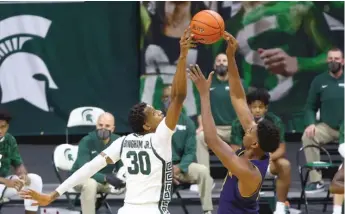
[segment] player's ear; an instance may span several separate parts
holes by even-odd
[[[151,130],[151,126],[150,126],[146,124],[144,124],[143,127],[144,130],[147,131]]]
[[[259,145],[258,141],[256,141],[251,145],[252,149],[256,149],[260,146]]]

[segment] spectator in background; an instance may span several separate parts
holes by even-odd
[[[172,138],[172,156],[174,177],[173,182],[178,185],[180,182],[193,183],[197,182],[200,192],[200,198],[203,210],[205,214],[211,214],[213,209],[212,200],[212,191],[213,179],[211,178],[209,169],[202,165],[195,162],[196,158],[196,131],[194,123],[188,116],[182,113],[176,126],[176,131]],[[162,102],[164,107],[163,111],[166,115],[166,112],[170,103],[171,86],[166,86],[163,91]]]
[[[273,178],[277,175],[276,186],[277,198],[277,202],[275,214],[282,214],[289,213],[289,208],[286,204],[287,197],[291,181],[291,169],[290,162],[284,157],[286,152],[285,137],[284,139],[285,133],[284,125],[280,118],[271,112],[267,112],[269,103],[270,96],[267,90],[263,89],[257,89],[247,94],[247,101],[249,108],[256,122],[263,118],[267,119],[273,122],[275,126],[279,128],[280,132],[280,145],[278,149],[270,155],[270,161],[265,178]],[[230,145],[236,145],[239,149],[242,145],[243,135],[245,134],[240,122],[238,119],[233,121],[232,126]]]
[[[106,112],[100,115],[97,121],[96,130],[90,133],[86,137],[82,138],[78,146],[78,153],[77,158],[72,168],[71,172],[73,173],[83,166],[86,163],[90,161],[111,145],[119,136],[113,133],[115,129],[115,119],[112,114]],[[116,188],[124,188],[125,184],[122,180],[118,179],[114,173],[114,165],[108,165],[93,176],[84,183],[75,187],[75,191],[81,192],[81,206],[83,214],[96,214],[96,200],[97,192],[110,192],[111,188],[110,184],[111,185]],[[118,162],[115,166],[115,170],[119,170],[121,162]]]
[[[188,27],[193,16],[198,12],[207,8],[202,1],[150,1],[141,3],[141,21],[142,27],[141,56],[142,74],[140,83],[141,87],[140,96],[141,101],[153,106],[157,109],[161,108],[161,95],[164,85],[172,83],[173,77],[176,71],[176,67],[179,55],[179,42],[184,30]],[[205,45],[200,45],[189,50],[187,58],[187,64],[198,64],[209,71],[212,67],[212,60],[211,53]],[[186,100],[184,103],[184,109],[187,115],[194,118],[198,115],[197,108],[197,93],[193,86],[192,81],[188,79],[187,94]]]
[[[214,66],[215,76],[212,80],[212,84],[210,90],[210,97],[212,113],[217,127],[217,133],[224,142],[230,143],[231,127],[232,121],[236,118],[236,114],[231,103],[229,95],[228,73],[227,71],[228,61],[227,56],[223,53],[216,55]],[[210,160],[208,148],[205,142],[203,129],[201,121],[202,120],[201,115],[198,118],[199,126],[197,130],[197,157],[198,163],[205,165],[210,170]],[[229,144],[236,150],[238,147],[235,145]]]
[[[325,72],[315,77],[310,86],[309,92],[305,109],[305,121],[307,128],[306,128],[302,137],[302,141],[304,146],[315,144],[323,144],[338,140],[339,136],[339,128],[344,117],[344,72],[343,74],[344,57],[342,52],[339,48],[334,48],[329,50],[327,59],[328,65],[328,72]],[[313,169],[310,173],[310,182],[306,188],[306,193],[312,193],[319,192],[324,190],[324,185],[321,173]],[[304,149],[307,162],[311,162],[320,161],[320,154],[318,149],[314,148]],[[320,122],[316,124],[316,113],[320,108]]]
[[[11,198],[17,195],[20,190],[25,189],[32,189],[38,192],[41,192],[43,187],[42,178],[36,174],[28,173],[24,165],[20,154],[19,153],[17,144],[16,140],[14,136],[7,132],[9,128],[9,124],[12,118],[9,113],[5,110],[0,110],[0,184],[0,190],[1,198]],[[24,200],[25,212],[27,214],[36,214],[39,206],[32,206],[33,200]],[[16,175],[10,175],[10,171],[11,165],[14,169]]]
[[[339,168],[339,170],[334,177],[334,178],[330,187],[330,191],[334,194],[333,199],[333,214],[341,214],[342,212],[342,205],[344,201],[344,170],[343,163]],[[339,148],[338,150],[342,157],[345,158],[345,152],[344,133],[344,120],[339,130]]]

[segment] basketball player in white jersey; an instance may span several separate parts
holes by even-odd
[[[36,205],[46,206],[52,202],[72,187],[85,182],[89,178],[108,164],[114,164],[121,159],[127,171],[126,174],[126,194],[123,208],[119,209],[118,214],[131,214],[135,213],[148,214],[168,214],[168,205],[171,198],[172,178],[172,162],[171,139],[180,115],[187,91],[186,60],[189,48],[195,46],[192,40],[192,36],[188,28],[184,34],[180,41],[180,55],[172,86],[171,102],[165,118],[162,112],[144,103],[136,104],[131,110],[129,116],[129,121],[134,133],[120,138],[91,161],[87,163],[78,170],[66,180],[53,192],[49,194],[41,194],[32,190],[25,191],[21,192],[21,196],[26,199],[32,199],[37,201]]]

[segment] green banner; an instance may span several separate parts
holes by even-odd
[[[303,115],[303,110],[310,83],[316,75],[327,71],[326,60],[327,52],[331,47],[336,46],[343,49],[344,29],[344,2],[282,2],[278,1],[262,2],[239,2],[226,1],[222,2],[145,2],[141,4],[142,36],[141,40],[142,60],[142,72],[140,96],[142,100],[160,108],[160,92],[164,84],[171,83],[179,54],[179,38],[194,15],[202,9],[211,9],[218,12],[224,19],[227,31],[236,37],[239,43],[237,62],[243,79],[250,89],[261,88],[266,88],[271,96],[271,103],[268,110],[279,115],[283,119],[287,132],[302,132],[304,128]],[[188,57],[188,65],[197,63],[206,74],[212,71],[214,58],[218,53],[225,52],[226,44],[222,40],[212,45],[200,45],[196,48],[190,50]],[[283,66],[270,68],[266,68],[259,56],[258,49],[275,50],[277,57],[284,61]],[[185,103],[185,110],[190,117],[199,114],[198,101],[193,84],[189,82],[187,99]]]
[[[10,111],[14,118],[9,131],[15,135],[64,134],[69,114],[73,109],[84,106],[93,106],[101,108],[114,114],[116,118],[116,132],[128,132],[127,117],[129,108],[138,101],[139,82],[138,49],[139,44],[137,37],[139,29],[137,25],[139,18],[138,4],[134,2],[86,2],[82,3],[29,3],[1,4],[0,11],[0,71],[1,105]]]

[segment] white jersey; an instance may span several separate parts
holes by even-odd
[[[126,190],[125,203],[138,205],[143,204],[148,204],[157,203],[160,210],[166,213],[171,198],[172,182],[172,158],[171,141],[173,133],[166,125],[164,118],[156,129],[156,132],[144,135],[132,134],[119,138],[109,147],[103,151],[113,162],[117,162],[120,158],[127,170],[126,175]]]

